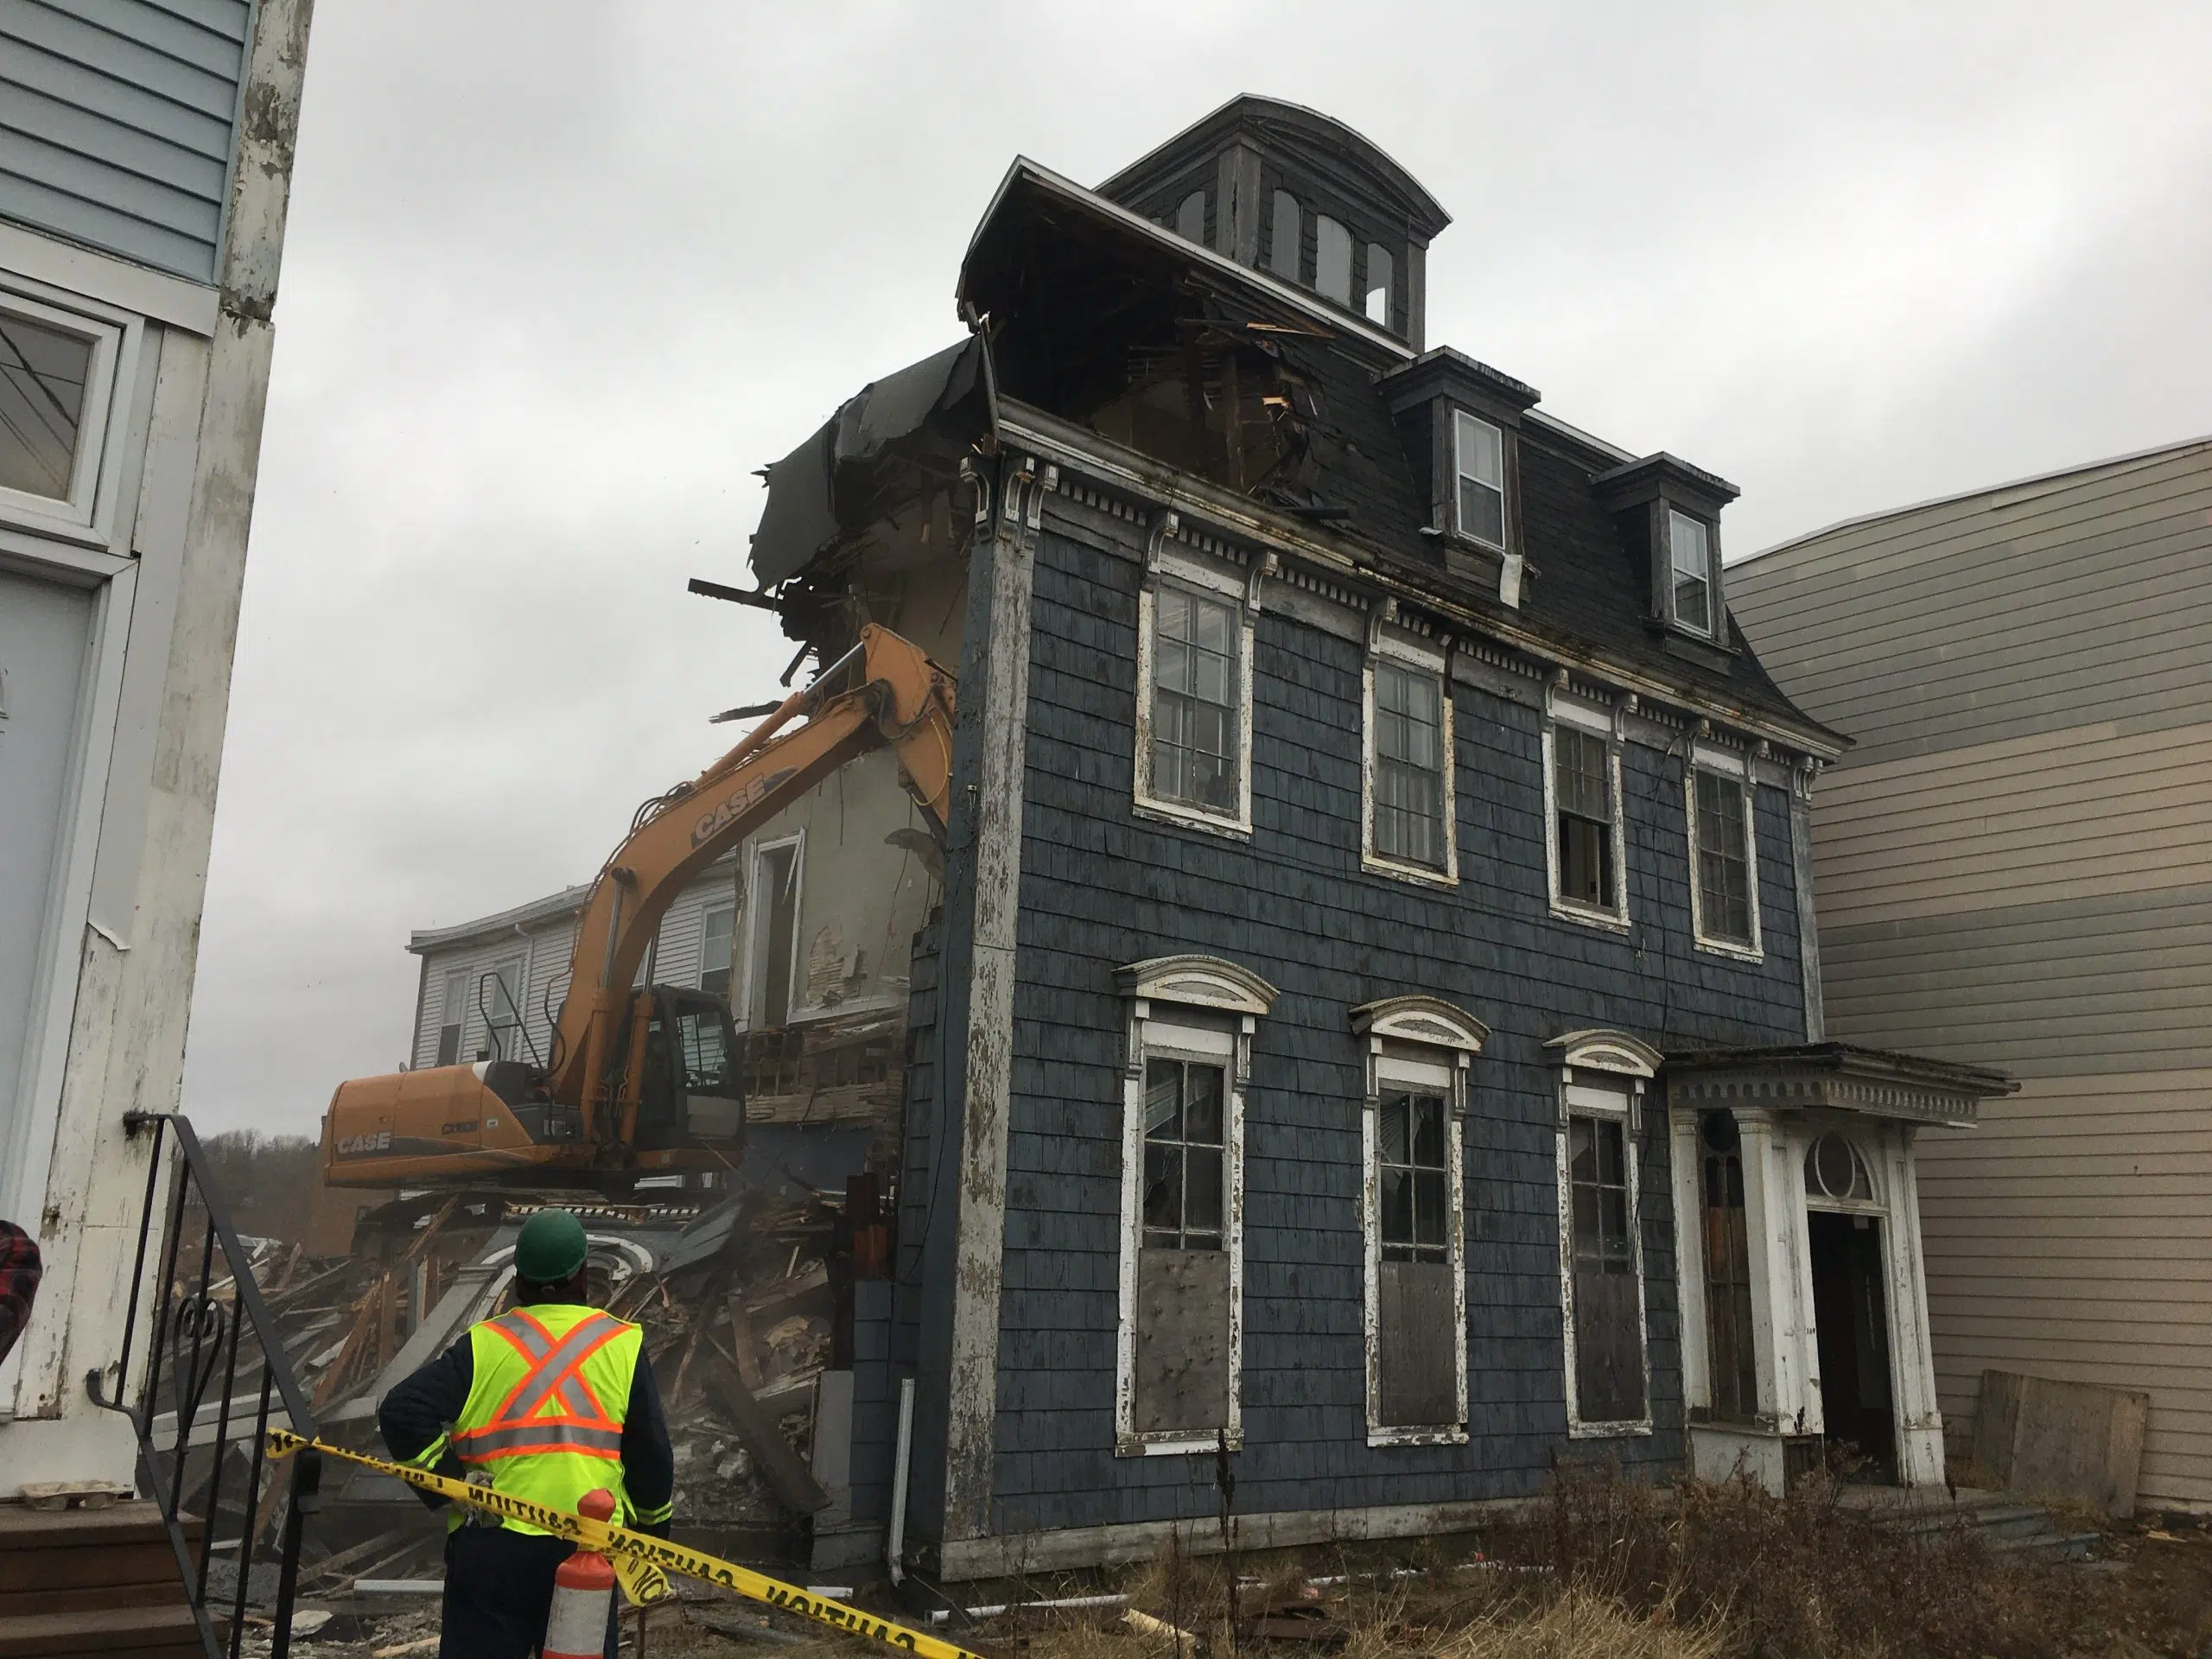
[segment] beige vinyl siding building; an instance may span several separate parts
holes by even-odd
[[[2018,1095],[1985,1103],[1978,1129],[1923,1134],[1919,1164],[1932,1335],[1942,1405],[1954,1448],[1963,1446],[1984,1368],[2148,1390],[2152,1402],[2138,1500],[2144,1507],[2212,1510],[2212,440],[2202,440],[1841,524],[1756,556],[1730,570],[1731,607],[1777,682],[1808,711],[1858,741],[1815,791],[1814,857],[1828,1032],[1835,1039],[2000,1066],[2022,1079]]]

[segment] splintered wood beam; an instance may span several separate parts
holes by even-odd
[[[726,1363],[711,1362],[702,1368],[702,1386],[732,1422],[778,1500],[797,1515],[812,1515],[830,1506],[832,1499],[783,1435],[777,1421]]]

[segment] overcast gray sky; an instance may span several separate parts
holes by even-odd
[[[754,4],[726,0],[325,0],[317,7],[184,1096],[201,1125],[311,1131],[336,1082],[402,1061],[416,987],[407,933],[520,903],[589,874],[645,796],[696,771],[720,747],[708,713],[769,694],[790,652],[770,617],[686,595],[690,575],[738,582],[763,493],[755,477],[863,383],[959,337],[950,295],[968,235],[1015,153],[1093,183],[1241,91],[1306,103],[1362,130],[1416,175],[1457,218],[1431,251],[1429,334],[1540,387],[1547,410],[1641,454],[1664,447],[1739,484],[1723,530],[1737,556],[1843,517],[2212,431],[2211,5],[1978,4]]]

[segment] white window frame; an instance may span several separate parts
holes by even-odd
[[[1694,945],[1696,950],[1743,962],[1759,963],[1764,960],[1760,899],[1760,868],[1756,827],[1756,769],[1749,755],[1700,742],[1695,743],[1684,778],[1688,880]],[[1705,923],[1700,874],[1696,776],[1700,771],[1712,772],[1739,784],[1743,804],[1750,938],[1749,943],[1709,935]]]
[[[1623,762],[1624,734],[1616,714],[1579,702],[1554,688],[1548,701],[1548,719],[1541,734],[1548,888],[1552,915],[1583,925],[1625,934],[1630,929]],[[1561,887],[1563,860],[1560,846],[1555,732],[1561,724],[1605,742],[1611,816],[1611,844],[1616,903],[1610,908],[1596,907],[1564,896]]]
[[[1466,1443],[1470,1417],[1466,1294],[1465,1130],[1470,1103],[1470,1064],[1490,1034],[1484,1023],[1444,1001],[1425,996],[1403,996],[1367,1004],[1352,1010],[1353,1032],[1363,1042],[1366,1088],[1362,1113],[1363,1227],[1364,1253],[1363,1332],[1369,1446]],[[1449,1256],[1454,1291],[1457,1420],[1452,1424],[1428,1426],[1384,1425],[1381,1421],[1382,1363],[1380,1323],[1381,1237],[1377,1154],[1380,1104],[1386,1088],[1430,1088],[1445,1095],[1448,1110],[1446,1187],[1449,1202]]]
[[[1454,534],[1465,540],[1503,554],[1510,539],[1513,510],[1509,483],[1506,430],[1501,424],[1455,404],[1446,404],[1452,416],[1451,461],[1452,472],[1449,483],[1449,514]],[[1459,480],[1465,476],[1490,487],[1488,481],[1466,470],[1461,446],[1464,423],[1471,423],[1495,434],[1498,448],[1499,477],[1495,486],[1501,498],[1501,528],[1499,539],[1494,542],[1468,527],[1461,519]]]
[[[1624,1032],[1595,1029],[1570,1033],[1545,1045],[1560,1057],[1555,1161],[1559,1226],[1565,1399],[1570,1439],[1617,1438],[1650,1435],[1653,1432],[1652,1376],[1644,1244],[1642,1224],[1638,1132],[1646,1085],[1656,1074],[1662,1058],[1659,1052]],[[1627,1200],[1627,1229],[1633,1260],[1640,1352],[1643,1371],[1643,1415],[1631,1421],[1584,1421],[1580,1411],[1574,1298],[1570,1117],[1577,1116],[1611,1118],[1621,1125]]]
[[[1271,984],[1236,963],[1205,956],[1184,955],[1145,960],[1116,970],[1116,983],[1125,1001],[1127,1027],[1122,1147],[1122,1186],[1116,1336],[1116,1456],[1212,1454],[1224,1433],[1230,1450],[1240,1449],[1243,1260],[1243,1126],[1254,1033],[1278,993]],[[1223,1248],[1228,1255],[1228,1367],[1226,1413],[1223,1430],[1141,1432],[1135,1429],[1136,1341],[1135,1315],[1141,1236],[1146,1065],[1154,1057],[1223,1065],[1226,1076],[1224,1132],[1224,1203]]]
[[[1664,531],[1666,613],[1669,622],[1682,632],[1701,639],[1718,641],[1721,635],[1721,611],[1718,528],[1712,519],[1687,511],[1662,498],[1659,504]],[[1679,612],[1676,597],[1678,568],[1675,543],[1675,520],[1680,518],[1694,524],[1703,533],[1707,622],[1703,627],[1686,620]]]
[[[106,548],[114,538],[113,517],[121,465],[129,445],[114,440],[130,411],[144,328],[143,318],[71,295],[59,304],[60,292],[11,278],[0,289],[0,309],[16,313],[35,322],[92,340],[92,346],[68,493],[59,498],[0,487],[0,524],[91,547]]]
[[[754,902],[762,891],[760,866],[763,855],[788,848],[792,849],[793,921],[791,959],[784,965],[787,979],[787,1025],[796,1021],[801,1012],[798,967],[800,957],[804,886],[805,830],[802,828],[789,834],[760,839],[749,845],[745,855],[746,889],[741,908],[744,943],[743,1001],[733,1002],[733,1023],[740,1030],[767,1029],[755,1019],[760,1005],[759,991],[766,990],[766,980],[755,981],[764,965],[759,958],[766,948],[766,906]]]
[[[727,913],[730,923],[728,944],[731,957],[725,970],[728,975],[728,986],[734,988],[739,978],[736,952],[739,938],[739,923],[743,906],[734,897],[713,899],[707,903],[701,911],[700,949],[697,970],[695,978],[697,988],[704,989],[703,978],[709,969],[705,957],[711,918]]]
[[[1423,641],[1391,632],[1386,626],[1393,609],[1388,604],[1373,613],[1363,674],[1362,861],[1365,870],[1432,887],[1455,887],[1459,881],[1456,828],[1456,741],[1453,703],[1443,650]],[[1387,857],[1376,852],[1375,839],[1376,717],[1375,671],[1378,659],[1435,677],[1440,692],[1441,771],[1441,806],[1445,861],[1441,869]]]
[[[1154,568],[1140,594],[1133,807],[1139,816],[1248,840],[1251,833],[1251,783],[1253,762],[1253,690],[1254,585],[1242,570],[1233,573],[1162,545],[1154,554]],[[1231,604],[1236,615],[1236,732],[1237,772],[1235,812],[1227,814],[1157,796],[1152,787],[1156,609],[1157,591],[1162,584],[1182,587],[1207,599]]]

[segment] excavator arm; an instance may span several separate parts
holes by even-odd
[[[620,1047],[638,969],[670,903],[695,876],[760,825],[850,760],[881,745],[895,751],[907,790],[941,830],[947,819],[955,683],[917,647],[888,630],[869,624],[853,649],[693,781],[647,804],[629,836],[601,868],[580,918],[546,1083],[552,1099],[584,1108],[593,1139],[607,1140],[629,1132],[609,1116],[619,1092],[610,1074],[610,1058]],[[833,695],[830,689],[854,669],[853,689]]]

